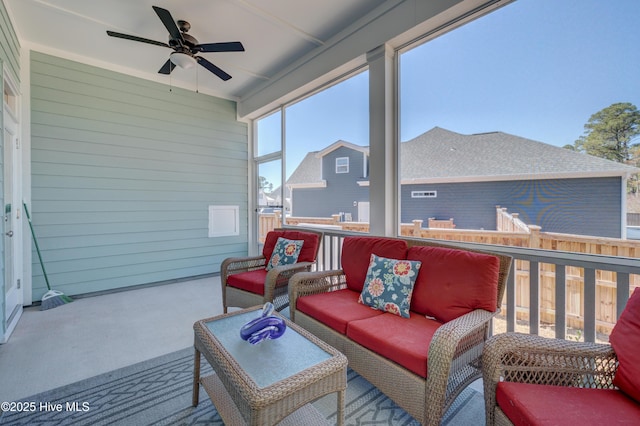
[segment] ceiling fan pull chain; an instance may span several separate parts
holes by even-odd
[[[198,74],[199,76],[198,72],[198,68],[196,66],[195,70],[196,74],[196,93],[199,93],[199,87]]]

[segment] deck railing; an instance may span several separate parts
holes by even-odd
[[[516,214],[509,214],[504,208],[496,207],[497,231],[442,228],[423,228],[421,219],[401,226],[402,237],[440,240],[461,246],[509,254],[515,259],[503,306],[503,318],[506,330],[550,334],[557,337],[579,339],[587,341],[606,340],[633,289],[640,286],[640,241],[541,232],[540,227],[524,224]],[[341,222],[339,214],[329,218],[287,218],[287,225],[305,227],[322,228],[326,236],[320,255],[320,269],[335,269],[340,267],[340,246],[345,235],[356,235],[369,231],[367,223]],[[260,220],[263,234],[280,222],[280,217],[271,214],[270,218]]]
[[[514,314],[520,329],[528,330],[528,321],[537,319],[540,324],[555,326],[557,314],[564,325],[563,330],[570,330],[574,335],[583,333],[585,319],[591,315],[586,312],[585,300],[590,296],[585,292],[589,284],[588,270],[582,267],[570,265],[558,267],[552,262],[537,262],[516,258],[514,265],[514,286],[515,308],[510,309],[505,301],[504,311]],[[479,230],[440,228],[423,228],[423,220],[415,220],[410,224],[401,224],[401,236],[449,241],[457,243],[482,244],[487,249],[494,250],[495,246],[517,247],[546,250],[556,253],[567,252],[631,258],[630,263],[640,262],[640,241],[542,232],[540,226],[526,225],[515,213],[509,214],[506,209],[496,206],[497,230]],[[596,269],[595,274],[595,309],[596,333],[605,337],[614,326],[621,308],[617,294],[619,290],[618,281],[626,277],[618,277],[616,271]],[[332,230],[365,233],[369,231],[368,223],[340,221],[339,214],[329,218],[287,218],[287,225],[322,227],[325,231]],[[640,274],[629,274],[629,290],[640,286]],[[557,279],[564,281],[564,295],[562,300],[557,299]],[[532,295],[531,282],[535,283],[536,293]],[[539,307],[531,312],[530,306]]]

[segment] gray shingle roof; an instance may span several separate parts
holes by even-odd
[[[554,178],[571,178],[593,176],[618,176],[639,173],[640,169],[604,159],[584,154],[525,138],[500,132],[464,135],[436,127],[419,136],[401,144],[401,178],[403,183],[418,182],[447,182],[473,180],[512,180]],[[307,155],[288,180],[286,184],[321,184],[321,160],[315,151]]]
[[[639,169],[615,162],[501,132],[464,135],[436,127],[413,139],[401,144],[401,168],[403,181],[445,178],[453,178],[459,180],[466,178],[483,178],[483,180],[528,179],[548,177],[613,176],[640,172]]]
[[[288,185],[319,184],[322,182],[321,175],[321,158],[317,155],[319,151],[316,151],[307,153],[305,157],[286,182]]]

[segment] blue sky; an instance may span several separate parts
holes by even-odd
[[[559,146],[573,143],[584,131],[584,125],[592,114],[616,102],[630,102],[640,106],[640,25],[640,0],[519,0],[514,3],[409,52],[402,59],[402,78],[411,81],[411,89],[402,93],[403,105],[402,140],[408,140],[435,125],[462,133],[501,131]],[[442,84],[430,84],[438,80]]]
[[[584,132],[584,125],[592,114],[616,102],[630,102],[640,108],[640,0],[519,0],[401,55],[401,141],[409,140],[436,126],[464,134],[501,131],[559,146],[573,143]],[[366,72],[287,108],[287,177],[307,152],[321,149],[340,139],[360,145],[368,145],[368,76]],[[279,115],[259,123],[260,145],[279,146]]]

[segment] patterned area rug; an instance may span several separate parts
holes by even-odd
[[[200,402],[196,408],[191,406],[193,363],[193,348],[183,350],[84,380],[27,398],[15,404],[22,412],[5,412],[0,415],[0,425],[205,425],[224,425],[203,389],[200,393]],[[419,425],[414,419],[356,373],[349,369],[346,398],[345,425]],[[481,394],[471,389],[467,388],[454,403],[445,416],[443,425],[484,425],[484,402]],[[314,406],[327,418],[329,424],[335,424],[336,395],[329,395],[314,402]],[[212,370],[204,358],[201,365],[203,375]]]

